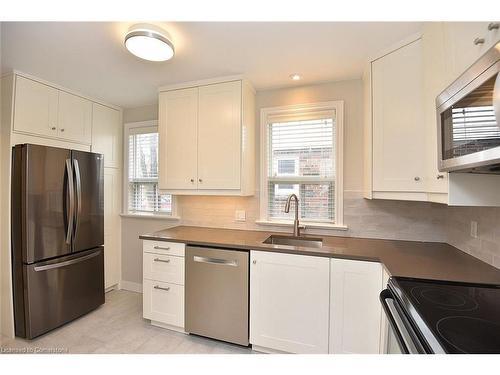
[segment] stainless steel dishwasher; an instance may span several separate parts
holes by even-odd
[[[249,251],[230,250],[193,246],[186,246],[185,299],[185,328],[186,332],[247,346],[249,342]]]

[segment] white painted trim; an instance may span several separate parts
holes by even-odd
[[[269,354],[291,354],[288,352],[282,351],[265,347],[252,344],[252,350],[260,353]]]
[[[268,195],[267,182],[268,170],[267,155],[269,143],[267,127],[268,127],[268,118],[273,115],[291,115],[296,114],[300,115],[304,112],[335,111],[335,126],[336,142],[335,149],[336,153],[335,162],[335,220],[329,228],[335,227],[347,229],[343,221],[344,217],[343,200],[343,160],[344,138],[344,100],[322,102],[262,108],[260,119],[260,218],[257,222],[258,224],[275,223],[279,225],[280,221],[271,221],[268,217]]]
[[[135,292],[143,294],[143,285],[139,283],[122,280],[120,283],[120,289]]]
[[[175,90],[203,86],[207,85],[220,83],[234,81],[242,81],[246,80],[249,83],[244,77],[243,75],[232,75],[228,76],[223,76],[200,80],[190,81],[181,83],[173,84],[162,86],[158,89],[158,92],[162,92]],[[250,85],[251,89],[255,92],[255,90],[252,85]]]
[[[25,78],[41,83],[45,85],[50,86],[56,89],[85,99],[122,112],[123,110],[121,107],[105,102],[101,100],[90,97],[79,92],[64,87],[49,81],[44,80],[38,77],[16,70],[11,71],[13,72],[6,74],[12,74],[24,77]]]
[[[333,223],[323,222],[325,223],[319,222],[314,222],[300,221],[300,224],[305,226],[305,229],[327,229],[344,231],[348,231],[348,226],[344,225],[340,225]],[[255,223],[259,225],[265,226],[286,227],[292,227],[294,222],[290,221],[278,221],[260,220],[256,220]]]
[[[119,215],[124,218],[149,219],[158,220],[175,221],[179,221],[182,219],[178,216],[174,216],[161,214],[151,214],[131,213],[123,213]]]
[[[128,168],[129,160],[128,137],[132,129],[149,128],[158,128],[158,120],[151,120],[147,121],[125,123],[123,127],[123,177],[122,186],[123,190],[122,199],[122,214],[119,216],[126,217],[140,217],[149,216],[147,217],[157,219],[156,216],[163,215],[160,219],[180,220],[177,208],[177,200],[175,196],[172,196],[172,211],[170,215],[160,214],[139,214],[128,212]]]
[[[422,31],[413,34],[379,51],[373,55],[368,58],[368,62],[373,62],[385,56],[418,40],[422,38]]]

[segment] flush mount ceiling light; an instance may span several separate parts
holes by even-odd
[[[302,78],[300,74],[296,73],[295,73],[293,74],[292,74],[289,76],[291,80],[296,81],[300,80]]]
[[[153,61],[165,61],[171,59],[174,55],[174,47],[167,32],[156,26],[147,24],[137,24],[130,27],[125,37],[125,46],[130,53],[142,59]]]

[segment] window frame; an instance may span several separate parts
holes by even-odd
[[[172,220],[178,220],[180,219],[178,215],[177,208],[176,196],[172,195],[172,209],[170,213],[162,212],[144,212],[130,211],[129,206],[129,136],[135,134],[151,132],[158,132],[158,120],[150,120],[152,121],[147,121],[127,123],[124,124],[123,139],[123,179],[122,183],[123,187],[122,214],[121,216],[139,218],[150,218]]]
[[[345,230],[348,228],[344,225],[343,188],[343,160],[344,130],[344,100],[312,103],[262,108],[260,115],[260,218],[256,224],[267,225],[288,226],[294,222],[291,220],[277,220],[269,217],[268,208],[268,184],[269,180],[268,173],[269,169],[268,156],[270,142],[269,135],[269,128],[273,118],[281,117],[287,121],[302,120],[313,117],[319,113],[329,112],[334,113],[335,125],[335,153],[334,168],[335,172],[334,215],[334,220],[322,222],[302,220],[300,222],[310,228],[331,228]]]

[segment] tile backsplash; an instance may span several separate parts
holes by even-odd
[[[338,230],[307,230],[306,233],[314,233],[328,235],[348,236],[372,238],[379,238],[442,242],[446,241],[445,220],[446,208],[441,205],[431,203],[364,199],[361,192],[345,191],[344,196],[344,222],[348,227],[348,231]],[[261,226],[255,222],[259,217],[259,203],[258,193],[252,197],[177,196],[178,211],[184,225],[217,227],[235,229],[289,231],[291,228]],[[235,210],[246,210],[246,222],[241,222],[235,220]]]
[[[500,208],[480,207],[446,207],[446,242],[460,249],[465,252],[478,258],[500,269]],[[477,238],[471,237],[471,221],[477,221]]]

